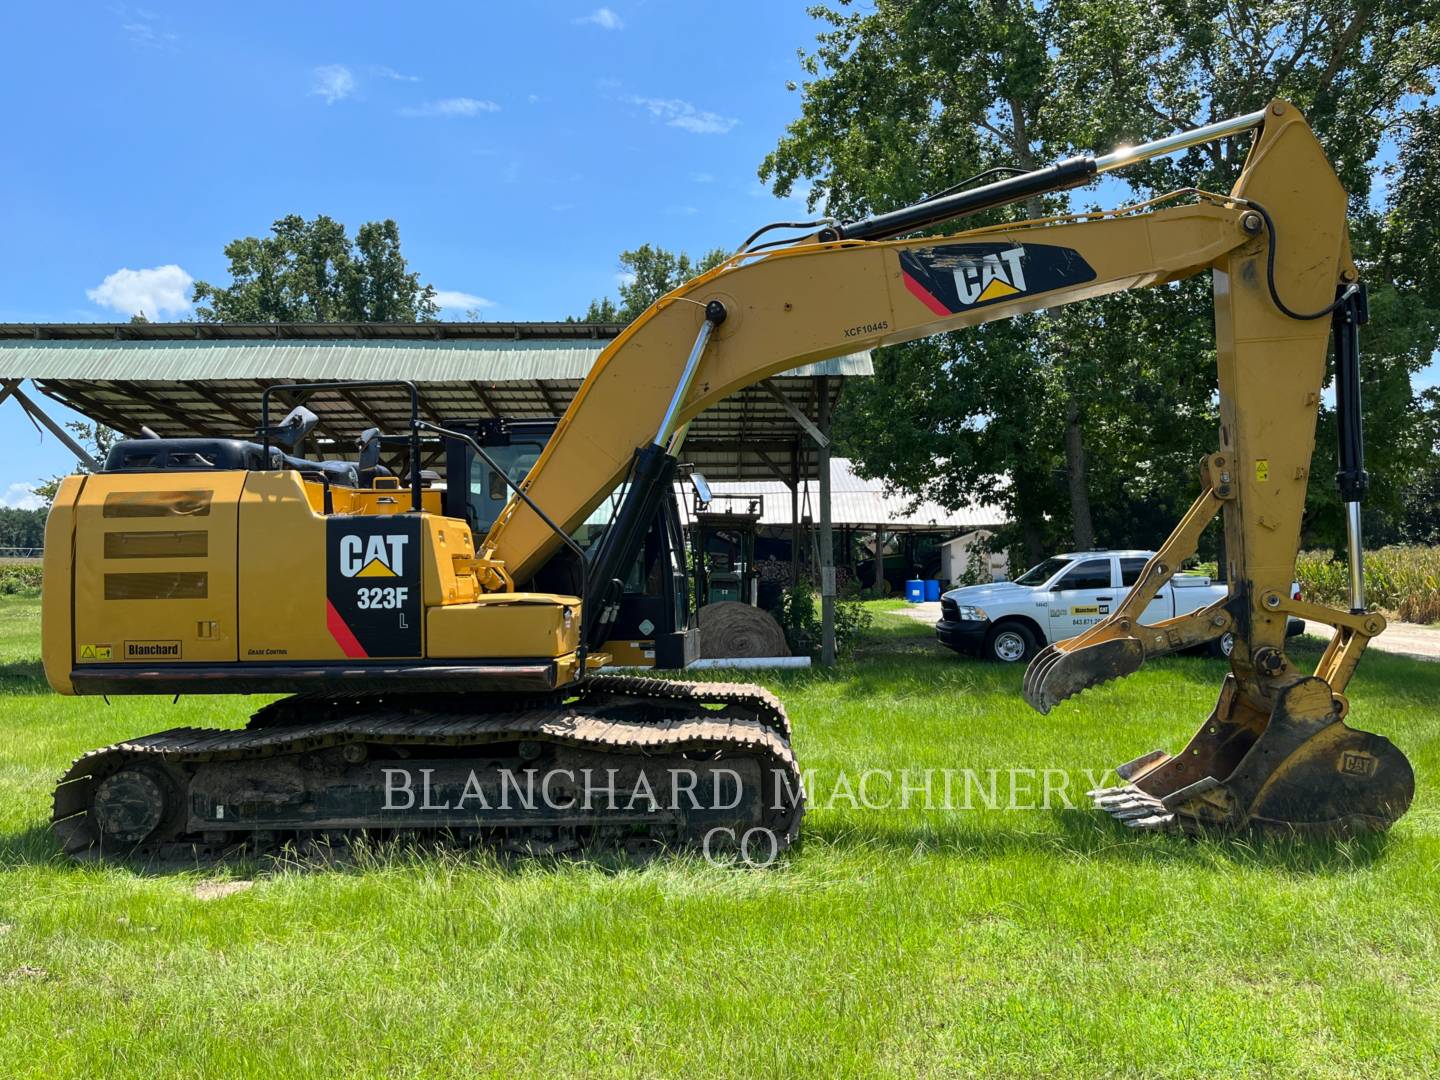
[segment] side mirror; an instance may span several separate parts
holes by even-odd
[[[704,475],[698,472],[691,472],[690,480],[697,499],[702,506],[708,506],[713,499],[713,493]]]

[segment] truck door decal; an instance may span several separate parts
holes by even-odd
[[[420,569],[421,547],[419,518],[413,515],[389,515],[377,518],[332,516],[327,522],[327,628],[347,657],[354,659],[418,657],[422,655],[421,627],[423,612]]]

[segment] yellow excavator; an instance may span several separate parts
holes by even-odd
[[[1385,738],[1348,727],[1345,688],[1367,643],[1385,624],[1363,601],[1358,505],[1365,486],[1359,424],[1358,331],[1366,310],[1346,231],[1346,194],[1299,110],[1279,100],[1259,112],[1109,155],[1078,158],[854,222],[779,223],[755,234],[728,261],[661,298],[603,352],[521,483],[513,481],[474,436],[422,420],[413,386],[410,431],[368,435],[356,463],[313,463],[286,453],[307,427],[303,409],[272,425],[268,390],[255,440],[138,440],[120,444],[100,472],[63,481],[47,523],[43,631],[46,677],[61,694],[283,693],[239,730],[176,729],[112,745],[78,759],[56,789],[53,826],[69,854],[210,854],[325,838],[446,833],[534,852],[605,846],[705,844],[760,834],[777,851],[797,836],[804,800],[784,709],[758,688],[605,673],[624,576],[672,489],[688,423],[704,409],[766,376],[830,357],[1211,271],[1213,275],[1221,418],[1218,449],[1200,463],[1201,495],[1120,606],[1080,636],[1044,649],[1025,674],[1024,696],[1041,711],[1159,655],[1234,634],[1231,668],[1214,711],[1181,754],[1153,753],[1118,768],[1123,786],[1094,793],[1099,806],[1137,827],[1236,830],[1254,826],[1336,835],[1389,827],[1414,795],[1411,765]],[[1135,206],[937,235],[915,233],[1211,140],[1253,135],[1244,169],[1229,195],[1188,188]],[[1290,596],[1329,338],[1334,336],[1341,438],[1340,480],[1350,526],[1351,610],[1330,610]],[[1229,596],[1202,611],[1150,626],[1137,619],[1216,514],[1224,514]],[[468,519],[419,473],[422,442],[461,441],[509,490],[493,522]],[[1297,670],[1284,650],[1289,615],[1336,628],[1314,675]],[[571,536],[618,489],[619,507],[601,542],[583,551]],[[377,465],[385,446],[410,450],[408,477]],[[755,242],[774,227],[792,230],[789,239]]]

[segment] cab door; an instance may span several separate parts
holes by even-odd
[[[1051,641],[1072,637],[1109,614],[1120,595],[1115,586],[1114,558],[1108,556],[1083,559],[1073,565],[1050,587],[1051,597],[1048,616],[1048,636]]]

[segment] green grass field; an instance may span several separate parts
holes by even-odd
[[[7,1076],[394,1076],[553,1075],[1414,1076],[1440,1072],[1440,742],[1435,732],[1440,666],[1372,653],[1351,689],[1356,724],[1391,736],[1416,763],[1417,805],[1388,837],[1333,845],[1135,836],[1082,808],[984,809],[866,808],[834,795],[842,769],[855,787],[865,770],[1061,768],[1076,777],[1068,794],[1083,805],[1083,769],[1099,770],[1159,745],[1177,749],[1214,702],[1223,667],[1210,660],[1168,659],[1041,718],[1019,700],[1020,673],[958,659],[932,645],[928,630],[882,609],[858,659],[838,670],[799,672],[769,680],[794,718],[797,750],[823,804],[808,815],[799,847],[765,871],[684,857],[638,866],[496,861],[475,853],[391,854],[333,871],[296,865],[162,873],[68,865],[57,857],[46,826],[50,786],[75,755],[116,739],[176,725],[239,725],[256,703],[238,699],[76,701],[49,694],[38,667],[38,601],[0,600],[0,1072]],[[254,881],[243,891],[205,898],[228,879]],[[899,793],[872,783],[872,804]]]

